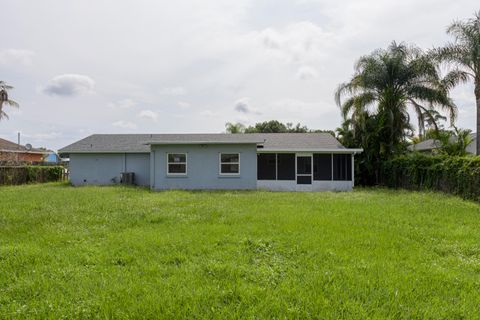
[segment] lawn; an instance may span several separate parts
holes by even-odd
[[[349,193],[202,192],[171,191],[155,192],[138,188],[110,187],[71,187],[64,184],[0,187],[0,318],[150,318],[267,318],[442,319],[478,318],[480,314],[480,205],[442,194],[372,189],[362,189]]]

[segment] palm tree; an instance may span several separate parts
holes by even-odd
[[[434,54],[439,60],[453,65],[456,68],[446,76],[447,84],[450,88],[460,83],[464,83],[470,80],[474,80],[474,92],[476,100],[476,111],[477,115],[476,124],[476,136],[477,134],[476,151],[477,155],[480,155],[480,11],[474,14],[474,18],[464,21],[454,21],[447,29],[447,33],[455,38],[454,42],[448,43],[445,47],[434,50]]]
[[[4,119],[8,119],[8,116],[3,109],[3,105],[8,105],[14,107],[18,107],[18,103],[10,99],[9,100],[8,91],[9,90],[13,89],[13,87],[7,84],[3,81],[0,81],[0,120]]]
[[[437,132],[444,129],[442,122],[447,121],[447,117],[444,116],[434,109],[429,109],[428,112],[423,112],[419,118],[418,128],[419,132],[419,139],[421,140],[425,139],[426,134],[431,131],[433,132]]]
[[[344,120],[350,119],[351,128],[362,128],[358,123],[365,119],[365,114],[369,114],[374,117],[377,124],[378,143],[380,143],[379,158],[387,158],[396,153],[404,150],[407,137],[412,135],[413,129],[410,123],[409,110],[413,110],[419,119],[423,121],[426,115],[432,122],[436,123],[435,116],[428,110],[437,109],[448,112],[452,123],[456,118],[457,108],[450,98],[448,91],[440,77],[438,70],[433,61],[418,48],[392,42],[389,48],[376,50],[372,54],[362,57],[357,61],[354,74],[351,80],[339,86],[335,94],[336,101],[341,109]],[[354,132],[354,135],[362,133]]]
[[[467,155],[467,148],[472,141],[471,134],[471,130],[465,129],[459,129],[454,126],[454,131],[439,131],[436,135],[436,139],[440,144],[440,152],[452,156],[463,156]]]

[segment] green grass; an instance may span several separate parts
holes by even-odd
[[[463,319],[478,319],[480,314],[480,205],[442,194],[372,189],[362,189],[349,193],[202,192],[171,191],[157,193],[142,189],[115,187],[89,187],[75,188],[60,184],[0,187],[0,318],[81,318],[146,318],[246,318]]]

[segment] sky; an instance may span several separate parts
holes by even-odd
[[[346,81],[353,75],[354,61],[378,48],[385,48],[393,41],[415,44],[424,49],[441,46],[450,40],[444,30],[453,20],[470,18],[480,7],[478,0],[405,0],[401,1],[357,0],[179,0],[175,1],[151,0],[41,0],[0,0],[0,79],[14,86],[9,96],[21,105],[18,110],[5,107],[11,119],[0,122],[0,137],[16,141],[17,132],[21,132],[22,144],[58,149],[94,133],[197,133],[224,132],[226,122],[240,122],[246,125],[273,119],[285,122],[300,123],[314,129],[334,129],[342,123],[339,110],[334,101],[334,92],[339,83]],[[458,127],[474,129],[475,119],[473,85],[462,85],[453,91],[452,96],[459,109]]]

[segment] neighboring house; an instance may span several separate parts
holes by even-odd
[[[44,160],[44,162],[48,164],[57,164],[61,162],[61,160],[57,153],[53,152],[54,151],[50,151],[45,155]]]
[[[430,153],[437,153],[441,146],[440,141],[433,139],[428,139],[413,145],[411,145],[407,148],[411,151],[414,151]],[[470,135],[472,139],[471,143],[467,146],[466,151],[471,154],[476,154],[476,133],[471,133]]]
[[[22,145],[0,138],[0,162],[7,162],[11,163],[14,162],[42,162],[45,155],[49,153],[49,151],[42,149],[33,148],[27,144],[26,146]]]
[[[254,189],[285,190],[351,190],[354,184],[354,154],[363,151],[359,149],[346,149],[329,133],[272,133],[270,134],[115,134],[93,135],[59,150],[61,157],[70,157],[70,180],[73,185],[94,184],[101,185],[119,183],[123,172],[133,172],[135,184],[147,186],[154,190],[171,189]]]

